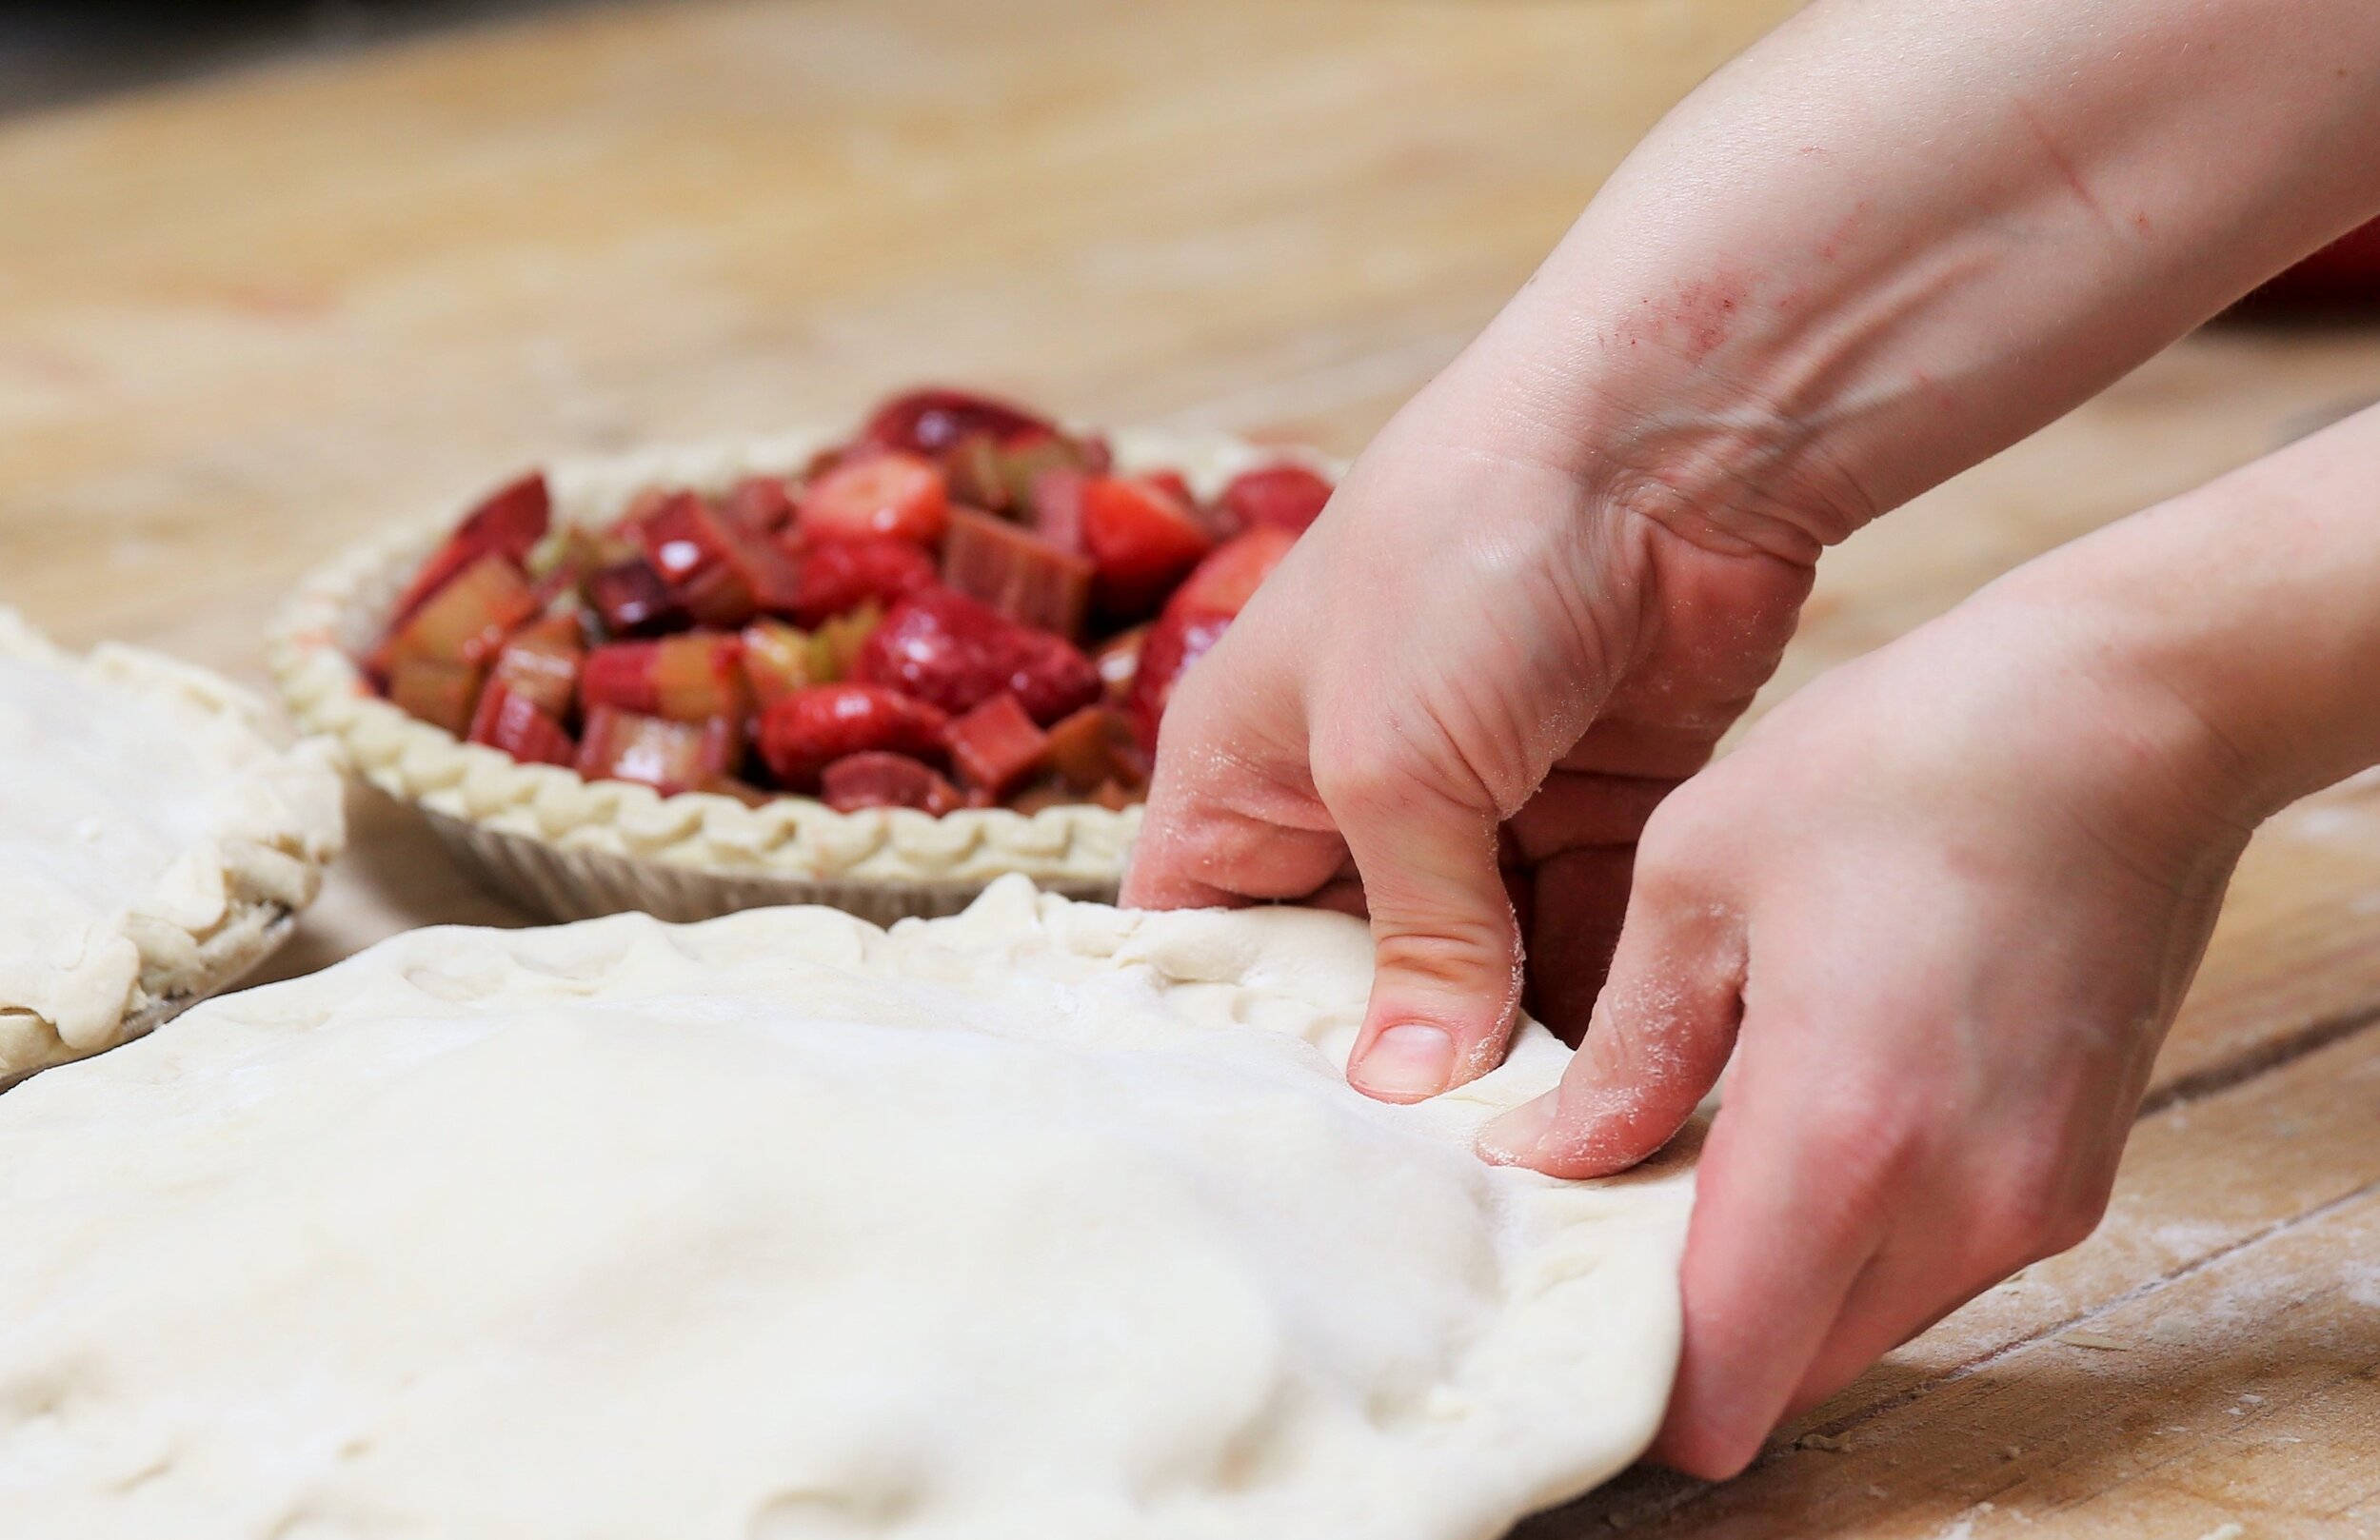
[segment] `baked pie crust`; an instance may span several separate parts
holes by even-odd
[[[227,985],[278,945],[317,890],[322,869],[345,842],[334,746],[317,740],[284,750],[268,737],[263,703],[211,673],[160,655],[109,642],[79,659],[52,645],[11,610],[0,605],[0,1084],[143,1035],[191,1002]]]
[[[306,730],[336,737],[368,783],[426,812],[432,828],[467,864],[514,899],[551,917],[577,918],[638,907],[672,919],[699,919],[759,903],[824,902],[875,920],[957,912],[993,879],[1014,873],[1068,897],[1113,898],[1141,811],[1072,803],[1026,815],[1003,808],[962,810],[938,817],[903,807],[841,813],[811,798],[783,794],[757,807],[708,792],[664,796],[640,784],[585,779],[566,767],[525,763],[410,716],[372,691],[355,661],[378,635],[405,582],[454,525],[451,507],[433,515],[352,548],[303,581],[275,623],[268,656],[291,715]],[[604,524],[617,518],[640,490],[658,484],[720,493],[746,475],[794,473],[848,430],[818,428],[737,443],[559,460],[545,467],[556,523]],[[1121,470],[1161,465],[1181,469],[1200,495],[1212,495],[1241,469],[1299,458],[1338,475],[1337,462],[1224,437],[1125,428],[1106,434]]]
[[[1343,1083],[1372,967],[1366,930],[1348,917],[1290,909],[1146,914],[1068,901],[1004,879],[962,916],[881,929],[823,907],[760,909],[684,928],[635,914],[540,931],[417,930],[316,975],[209,1002],[171,1032],[0,1097],[0,1167],[32,1201],[0,1218],[0,1491],[23,1533],[253,1539],[310,1532],[968,1540],[1004,1535],[1180,1540],[1482,1540],[1606,1477],[1646,1446],[1663,1411],[1679,1340],[1676,1270],[1693,1184],[1685,1144],[1623,1178],[1577,1184],[1478,1162],[1470,1144],[1483,1121],[1556,1083],[1568,1053],[1532,1022],[1501,1069],[1434,1102],[1389,1107]]]

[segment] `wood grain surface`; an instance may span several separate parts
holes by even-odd
[[[989,384],[1092,419],[1208,424],[1352,451],[1517,286],[1612,166],[1670,102],[1792,8],[1783,0],[823,0],[586,10],[342,59],[269,69],[0,125],[0,596],[69,642],[121,636],[261,679],[262,623],[296,574],[387,518],[446,503],[546,453],[846,418],[884,387],[926,377]],[[2380,1532],[2380,789],[2358,782],[2291,809],[2253,846],[2132,1146],[2112,1213],[2095,1239],[1973,1302],[1790,1432],[1746,1477],[1716,1489],[1641,1471],[1519,1532],[1557,1540],[1632,1529],[1676,1536],[2172,1536],[2187,1540]],[[2223,325],[2178,346],[2063,423],[1862,534],[1832,557],[1775,695],[1907,629],[2027,557],[2380,397],[2380,328]],[[307,971],[406,925],[519,919],[468,886],[400,812],[359,800],[357,847],[274,972]]]

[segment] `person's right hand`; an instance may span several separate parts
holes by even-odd
[[[1365,452],[1320,520],[1171,701],[1145,824],[1122,898],[1156,908],[1290,898],[1354,901],[1358,876],[1378,943],[1378,973],[1350,1078],[1375,1096],[1418,1100],[1497,1064],[1520,994],[1520,935],[1505,880],[1513,879],[1530,920],[1532,1004],[1557,1030],[1581,1031],[1624,908],[1633,842],[1659,798],[1697,768],[1773,668],[1793,627],[1818,545],[1735,485],[1690,499],[1612,453],[1584,467],[1537,446],[1554,439],[1512,410],[1509,369],[1483,367],[1478,351],[1410,405]]]

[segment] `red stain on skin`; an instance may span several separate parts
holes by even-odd
[[[1842,218],[1818,247],[1818,253],[1822,260],[1835,260],[1843,244],[1871,208],[1871,200],[1860,199],[1852,210]]]
[[[1707,279],[1678,281],[1670,297],[1639,299],[1636,313],[1615,328],[1611,340],[1633,347],[1646,342],[1660,341],[1676,348],[1690,362],[1699,362],[1728,340],[1736,326],[1739,310],[1749,303],[1753,280],[1744,270],[1723,268]]]
[[[2132,224],[2135,230],[2144,239],[2152,235],[2152,226],[2149,215],[2144,211],[2136,211],[2132,217]]]
[[[2078,200],[2104,225],[2112,225],[2109,215],[2090,190],[2075,166],[2030,106],[2019,102],[2015,109],[2041,148]]]

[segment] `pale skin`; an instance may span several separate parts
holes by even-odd
[[[1705,1148],[1683,1274],[1684,1358],[1656,1457],[1704,1476],[1740,1471],[1773,1427],[1982,1289],[2086,1235],[2102,1212],[2125,1134],[2249,831],[2285,802],[2380,760],[2380,409],[2051,554],[1786,702],[1708,770],[1713,746],[1774,669],[1827,545],[2062,413],[2289,262],[2380,209],[2380,7],[2364,0],[1821,0],[1689,97],[1612,178],[1530,285],[1368,447],[1322,519],[1173,700],[1127,901],[1155,907],[1301,898],[1366,906],[1379,967],[1350,1079],[1376,1097],[1418,1100],[1494,1067],[1527,983],[1537,1013],[1584,1042],[1559,1091],[1488,1128],[1482,1153],[1570,1177],[1619,1171],[1667,1141],[1733,1057],[1728,1093]]]

